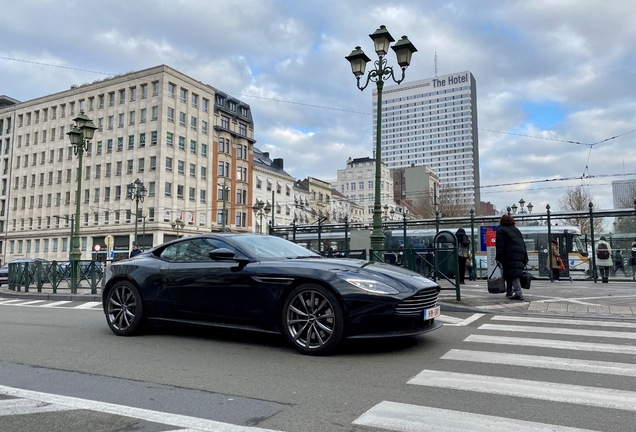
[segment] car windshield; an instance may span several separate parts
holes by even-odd
[[[275,236],[255,235],[237,235],[232,238],[237,244],[256,257],[262,259],[276,259],[285,258],[289,259],[298,258],[320,258],[321,256],[305,248],[287,240]]]

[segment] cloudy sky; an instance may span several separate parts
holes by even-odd
[[[555,211],[558,199],[571,187],[582,185],[589,189],[597,208],[612,208],[611,181],[636,178],[636,3],[632,0],[467,0],[463,1],[409,0],[380,1],[370,0],[101,0],[1,0],[3,21],[0,31],[0,93],[24,101],[112,75],[164,64],[231,94],[252,106],[258,148],[284,160],[286,170],[299,179],[309,175],[327,180],[336,179],[336,170],[344,168],[348,158],[372,156],[371,87],[360,93],[345,57],[358,44],[369,55],[374,54],[369,34],[383,23],[396,39],[405,34],[417,48],[405,82],[434,77],[436,53],[438,75],[470,70],[477,80],[481,197],[501,209],[522,199],[535,205],[535,212],[543,211],[548,202]]]

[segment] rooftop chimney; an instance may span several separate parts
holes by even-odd
[[[283,168],[283,159],[281,158],[275,158],[277,159],[273,159],[272,166],[274,167],[282,170]]]

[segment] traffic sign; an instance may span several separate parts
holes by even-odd
[[[97,252],[99,252],[101,248],[102,247],[98,244],[94,245],[94,250]]]
[[[105,235],[104,241],[105,245],[109,248],[113,248],[112,247],[114,243],[114,237],[111,235],[107,235],[106,237]]]

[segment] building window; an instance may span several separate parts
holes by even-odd
[[[225,116],[221,115],[221,127],[225,129],[229,129],[229,118]]]

